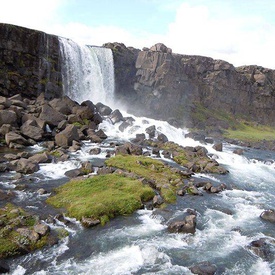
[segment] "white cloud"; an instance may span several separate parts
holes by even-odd
[[[217,18],[211,14],[208,6],[190,6],[184,2],[177,11],[175,21],[170,24],[168,32],[164,40],[172,48],[174,52],[185,54],[202,55],[209,56],[218,59],[223,59],[234,64],[236,66],[242,65],[257,64],[271,68],[275,68],[275,57],[273,53],[275,46],[275,26],[268,24],[263,17],[256,16],[228,18],[226,16]]]
[[[66,0],[49,0],[45,1],[31,0],[7,0],[0,0],[0,21],[3,23],[8,23],[26,27],[35,29],[39,30],[48,31],[51,29],[51,25],[58,20],[58,9]]]

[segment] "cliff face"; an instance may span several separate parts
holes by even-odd
[[[46,98],[51,98],[63,93],[62,92],[62,84],[60,68],[59,55],[60,54],[58,37],[41,32],[7,24],[0,24],[0,95],[9,96],[19,93],[30,98],[38,96],[41,92],[45,92]]]
[[[275,126],[275,71],[257,66],[245,66],[236,68],[227,62],[206,57],[175,54],[168,48],[162,44],[157,44],[150,49],[145,48],[141,51],[118,43],[108,43],[104,46],[112,49],[114,58],[116,90],[116,99],[127,105],[130,112],[137,114],[170,121],[177,121],[189,127],[220,126],[227,129],[228,123],[223,118],[229,114],[235,117]],[[62,83],[60,47],[58,37],[33,30],[6,24],[0,24],[0,95],[9,96],[19,93],[30,98],[37,97],[42,91],[47,99],[62,96]]]
[[[222,127],[227,127],[222,118],[219,122],[218,116],[225,116],[229,114],[237,118],[241,118],[275,126],[275,71],[257,66],[245,66],[236,68],[231,64],[221,60],[215,60],[211,58],[199,56],[191,56],[174,54],[162,44],[158,44],[149,49],[145,49],[139,52],[135,65],[136,70],[135,83],[133,89],[129,90],[132,94],[125,95],[125,101],[134,99],[131,104],[137,113],[163,119],[175,118],[177,120],[181,120],[188,126],[203,126],[199,123],[202,123],[212,127],[220,123]],[[217,113],[215,118],[212,113]]]

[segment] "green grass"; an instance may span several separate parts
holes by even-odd
[[[47,202],[57,208],[65,208],[67,211],[69,216],[74,217],[79,220],[83,217],[92,217],[96,219],[100,219],[103,224],[110,218],[120,215],[132,214],[136,210],[142,208],[142,202],[152,199],[155,194],[153,190],[148,186],[144,186],[140,181],[116,174],[110,174],[108,175],[102,175],[87,179],[81,180],[73,180],[66,184],[56,189],[56,195],[48,198]]]
[[[111,158],[106,161],[106,165],[126,170],[135,174],[148,180],[154,180],[155,184],[160,190],[161,194],[166,202],[169,203],[175,202],[176,198],[175,191],[175,184],[181,179],[180,175],[174,172],[167,166],[165,166],[163,162],[148,157],[140,156],[127,155],[127,156],[118,155]]]
[[[237,128],[233,130],[231,129],[227,130],[224,136],[228,138],[235,139],[243,141],[251,142],[255,142],[263,140],[274,140],[275,138],[275,128],[273,128],[269,126],[259,125],[255,125],[243,122]]]
[[[194,112],[190,115],[196,119],[194,120],[204,123],[210,118],[214,118],[219,121],[222,121],[227,122],[230,127],[234,127],[239,124],[237,120],[234,117],[234,116],[222,110],[214,109],[216,110],[210,109],[209,109],[198,103],[196,103],[196,106]]]

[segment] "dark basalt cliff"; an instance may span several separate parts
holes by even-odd
[[[215,60],[208,57],[173,54],[171,50],[162,44],[157,44],[150,49],[146,48],[139,52],[137,58],[133,57],[135,64],[128,62],[128,66],[124,70],[132,71],[133,80],[124,85],[120,81],[117,92],[123,101],[131,102],[130,106],[136,113],[163,119],[175,119],[183,122],[188,126],[220,126],[227,129],[227,122],[223,118],[229,115],[234,117],[269,125],[275,126],[275,71],[258,66],[244,66],[235,68],[232,64],[221,60]],[[113,51],[117,60],[132,52],[132,48],[126,49],[113,43]],[[123,72],[122,66],[116,69]],[[128,83],[135,83],[130,87]]]
[[[120,43],[108,43],[104,46],[112,49],[114,57],[116,92],[116,99],[128,106],[129,111],[138,114],[166,120],[190,127],[202,128],[207,127],[228,127],[228,116],[275,126],[275,71],[257,66],[244,66],[235,68],[232,64],[221,60],[215,60],[208,57],[173,54],[172,50],[161,44],[156,44],[151,49],[145,48],[141,51]],[[9,96],[19,93],[30,98],[36,97],[43,91],[47,99],[63,95],[62,83],[60,47],[58,37],[41,32],[7,24],[0,24],[0,95]]]
[[[30,98],[35,98],[42,92],[44,92],[47,98],[52,98],[62,94],[62,83],[60,65],[60,56],[59,41],[57,36],[51,35],[38,31],[12,25],[0,23],[0,95],[11,96],[19,93]]]

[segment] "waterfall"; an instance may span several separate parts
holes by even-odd
[[[63,85],[63,94],[80,103],[86,100],[90,100],[94,103],[101,102],[108,105],[112,105],[114,97],[114,69],[112,51],[109,49],[101,47],[87,46],[81,46],[70,39],[60,38],[59,37],[62,64],[61,62],[61,69]]]

